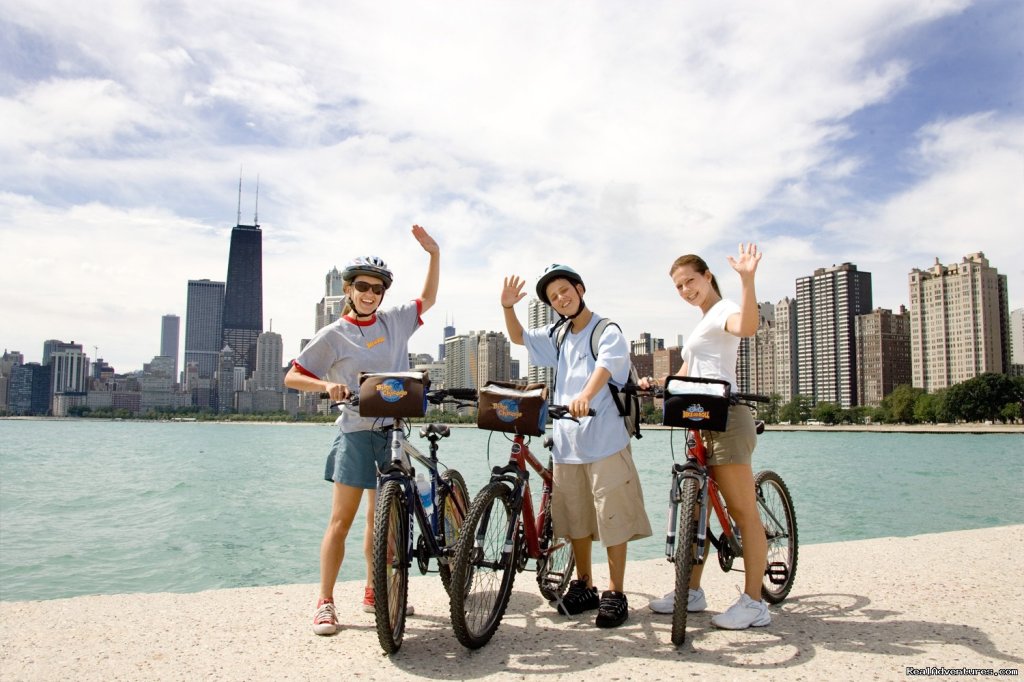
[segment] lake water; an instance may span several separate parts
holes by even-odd
[[[318,550],[330,504],[330,485],[321,478],[335,427],[257,424],[120,422],[92,420],[0,420],[0,600],[19,600],[130,592],[191,592],[215,588],[318,582]],[[768,432],[760,438],[753,469],[771,468],[784,477],[794,497],[801,544],[925,533],[1024,523],[1024,435]],[[630,559],[662,558],[670,458],[670,431],[648,430],[633,447],[655,536],[630,545]],[[441,461],[463,473],[472,495],[487,482],[490,466],[506,462],[509,444],[500,433],[491,436],[488,464],[488,432],[466,427],[441,443]],[[364,578],[360,531],[350,538],[341,580]],[[675,432],[676,452],[682,452],[682,434]]]

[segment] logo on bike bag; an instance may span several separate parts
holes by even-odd
[[[404,389],[404,383],[399,379],[389,378],[380,382],[376,387],[377,392],[382,399],[389,403],[397,402],[408,395],[408,391]]]
[[[523,415],[519,408],[519,400],[508,398],[494,404],[495,413],[500,420],[507,423],[513,422]]]
[[[683,410],[682,415],[682,419],[689,419],[695,421],[700,421],[710,419],[711,417],[710,411],[703,406],[695,403]]]

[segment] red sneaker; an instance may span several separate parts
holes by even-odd
[[[375,602],[374,589],[368,586],[364,588],[363,611],[366,612],[371,613],[375,612]],[[406,615],[413,615],[415,611],[413,606],[407,603],[406,608]]]
[[[319,600],[313,621],[313,630],[316,635],[333,635],[338,631],[339,625],[335,608],[333,601],[322,599]]]

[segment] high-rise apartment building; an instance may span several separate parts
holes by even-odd
[[[554,323],[555,319],[555,314],[552,308],[537,298],[531,298],[528,303],[527,328],[531,329],[545,327]],[[532,383],[545,383],[549,388],[549,392],[553,390],[554,368],[548,367],[539,367],[528,363],[527,372],[527,382]]]
[[[796,309],[795,300],[785,297],[777,303],[774,311],[775,323],[771,330],[772,339],[771,346],[774,355],[772,365],[774,373],[772,384],[772,393],[778,394],[783,404],[790,402],[796,393],[794,389],[797,384],[798,370],[796,348]]]
[[[340,271],[335,267],[326,274],[324,296],[316,305],[314,333],[337,320],[341,317],[346,300],[344,293],[344,282]]]
[[[511,367],[510,344],[503,332],[485,332],[481,331],[478,336],[477,347],[477,370],[476,387],[482,387],[489,381],[511,381]]]
[[[12,366],[8,389],[8,410],[14,415],[46,415],[50,411],[51,397],[51,374],[52,366],[31,362]]]
[[[257,339],[256,367],[253,377],[254,390],[270,390],[283,393],[283,340],[280,334],[269,331],[261,334]]]
[[[262,288],[262,233],[258,224],[252,225],[237,224],[232,230],[223,310],[222,343],[235,351],[235,365],[245,368],[250,376],[255,368],[256,342],[263,329]]]
[[[478,338],[474,332],[468,334],[454,335],[445,339],[445,372],[447,388],[477,388],[477,360]]]
[[[960,263],[944,266],[937,260],[928,270],[912,269],[909,275],[911,352],[913,385],[931,392],[951,386],[986,372],[1006,372],[1009,365],[1009,308],[1006,276],[998,273],[981,252],[968,254]]]
[[[325,297],[338,296],[336,297],[344,296],[344,282],[342,273],[335,267],[325,275]]]
[[[173,371],[171,377],[178,382],[178,369],[179,349],[180,327],[180,319],[177,315],[167,314],[162,317],[161,324],[161,333],[160,356],[173,358]]]
[[[847,409],[857,403],[857,379],[855,341],[855,317],[872,309],[871,273],[860,271],[852,263],[844,263],[838,266],[816,269],[813,275],[796,279],[796,300],[798,392],[818,402],[836,403]]]
[[[235,410],[234,398],[235,386],[235,359],[237,355],[229,345],[225,345],[219,354],[216,389],[217,403],[217,409],[221,412],[231,412]]]
[[[898,386],[911,383],[910,316],[906,308],[902,305],[896,314],[887,309],[877,308],[871,312],[857,316],[855,323],[858,381],[858,405],[876,406]]]
[[[774,383],[775,376],[774,325],[774,306],[769,302],[759,303],[759,326],[753,336],[740,338],[736,371],[737,381],[737,390],[764,395],[770,395],[775,392]]]
[[[1018,308],[1010,313],[1010,336],[1011,342],[1010,361],[1012,365],[1024,365],[1024,308]]]
[[[208,379],[214,376],[218,367],[220,351],[222,347],[222,327],[225,284],[205,279],[188,281],[184,359],[185,364],[196,363],[199,377]]]

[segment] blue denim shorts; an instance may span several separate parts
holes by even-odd
[[[325,471],[325,480],[344,484],[353,487],[365,489],[375,489],[378,467],[382,468],[390,461],[389,442],[386,434],[373,430],[363,430],[345,433],[339,430],[326,462]]]

